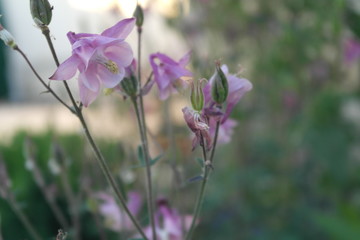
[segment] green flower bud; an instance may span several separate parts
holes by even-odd
[[[30,0],[30,6],[31,14],[35,23],[39,26],[44,25],[49,25],[51,21],[52,15],[52,8],[49,3],[48,0]]]
[[[202,88],[203,88],[201,83],[205,79],[201,79],[201,80],[194,82],[191,83],[191,91],[190,98],[193,110],[200,111],[203,109],[204,105],[204,96]]]
[[[129,76],[131,77],[125,77],[120,83],[120,85],[124,92],[130,97],[136,97],[136,96],[138,92],[138,82],[135,76],[133,75]]]
[[[144,17],[142,7],[138,4],[133,15],[136,19],[136,26],[138,27],[142,27],[144,21]]]
[[[221,68],[219,63],[216,63],[216,72],[214,81],[212,85],[211,93],[212,95],[212,99],[218,104],[222,104],[226,101],[228,94],[228,82],[226,77]]]

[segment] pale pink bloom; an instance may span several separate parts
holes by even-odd
[[[69,40],[72,45],[72,55],[60,65],[54,74],[49,78],[53,80],[67,80],[75,76],[77,69],[80,73],[78,77],[79,93],[81,101],[85,107],[92,103],[100,93],[101,85],[107,88],[113,88],[118,85],[125,75],[125,67],[129,66],[133,59],[133,53],[131,47],[125,40],[135,25],[135,18],[129,18],[121,21],[112,27],[107,29],[100,34],[92,34],[84,33],[76,34],[70,31],[67,35]]]
[[[344,58],[345,63],[351,64],[352,63],[359,59],[360,55],[360,43],[358,40],[354,39],[347,39],[345,43]]]
[[[172,59],[164,54],[160,53],[151,54],[149,58],[152,69],[153,70],[154,78],[159,90],[159,95],[161,100],[167,99],[171,93],[176,92],[178,88],[184,87],[184,81],[180,79],[183,77],[188,77],[193,76],[191,72],[184,67],[189,63],[190,57],[190,52],[184,56],[177,62]]]
[[[184,118],[187,124],[190,129],[195,135],[193,139],[192,144],[193,149],[195,149],[201,142],[201,136],[204,139],[206,148],[209,150],[211,147],[211,143],[212,143],[209,131],[209,126],[207,120],[207,118],[197,111],[195,111],[188,107],[186,107],[182,109],[184,116]]]
[[[123,209],[120,208],[113,196],[105,192],[101,192],[96,194],[94,196],[102,202],[99,205],[99,210],[100,214],[104,217],[106,227],[114,231],[126,231],[133,230],[134,226],[131,220]],[[140,194],[133,192],[128,192],[128,201],[127,205],[130,211],[134,216],[138,214],[141,207],[142,202]]]
[[[165,199],[159,199],[158,202],[158,209],[155,215],[155,229],[158,240],[183,240],[184,236],[182,230],[182,217],[184,221],[184,229],[185,231],[189,230],[193,217],[190,215],[181,216],[176,209],[170,207],[168,203]],[[144,229],[145,235],[151,240],[152,238],[152,230],[150,226],[149,226]]]

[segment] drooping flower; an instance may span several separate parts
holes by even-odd
[[[229,116],[235,106],[240,100],[244,94],[252,89],[252,85],[251,82],[244,78],[240,78],[235,75],[229,73],[227,65],[222,65],[221,68],[227,79],[228,83],[228,95],[225,104],[224,103],[221,110],[212,98],[211,93],[211,89],[212,85],[215,81],[216,73],[213,75],[203,89],[205,97],[205,107],[204,111],[207,117],[209,117],[210,128],[210,132],[212,136],[215,134],[216,121],[220,119],[221,123],[219,130],[218,143],[225,143],[230,141],[233,129],[236,125],[235,120],[229,119]]]
[[[350,64],[359,59],[360,57],[360,41],[359,41],[355,39],[347,39],[345,43],[344,58],[345,63]]]
[[[184,56],[177,62],[172,59],[164,54],[160,53],[151,54],[149,58],[150,62],[154,75],[154,79],[158,87],[160,99],[163,100],[167,99],[170,94],[177,91],[178,88],[184,87],[185,82],[180,79],[183,77],[188,77],[192,76],[192,73],[184,67],[188,64],[190,57],[190,52]]]
[[[117,232],[125,230],[127,231],[135,229],[134,228],[133,224],[128,215],[121,209],[120,209],[113,196],[109,194],[104,192],[96,193],[95,197],[101,201],[99,207],[99,211],[101,215],[105,218],[105,225],[110,229]],[[133,192],[128,192],[128,203],[127,205],[130,211],[134,216],[138,214],[142,203],[142,201],[139,193]]]
[[[201,143],[202,139],[206,142],[202,144],[204,144],[208,150],[211,148],[211,144],[212,142],[209,131],[209,126],[206,117],[198,111],[196,111],[188,107],[186,107],[182,109],[184,116],[184,118],[187,124],[190,129],[195,135],[193,139],[192,144],[193,149],[194,149]]]
[[[108,28],[100,34],[92,34],[84,33],[76,34],[70,31],[67,35],[69,40],[72,45],[72,55],[60,65],[54,74],[49,78],[52,80],[67,80],[73,77],[78,70],[80,73],[78,77],[79,93],[81,101],[85,107],[86,107],[94,101],[100,92],[101,84],[108,88],[113,88],[118,85],[125,75],[125,67],[129,66],[133,59],[133,53],[131,47],[125,40],[135,25],[135,18],[129,18],[121,21],[112,27]]]
[[[155,227],[156,235],[158,240],[183,240],[184,238],[182,230],[182,216],[178,212],[175,208],[170,208],[168,201],[165,199],[160,199],[157,201],[158,209],[155,215]],[[184,215],[184,229],[185,231],[189,230],[193,216],[189,215]],[[149,226],[144,229],[145,235],[151,240],[152,238],[152,230],[150,226]]]

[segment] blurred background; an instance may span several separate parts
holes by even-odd
[[[254,87],[239,103],[231,116],[239,122],[229,143],[218,147],[215,159],[215,169],[209,182],[200,222],[193,239],[279,239],[283,240],[312,239],[360,239],[360,0],[270,0],[146,0],[140,2],[145,10],[142,66],[145,77],[150,73],[147,54],[159,51],[179,60],[189,49],[193,52],[190,67],[196,77],[210,78],[214,71],[214,60],[220,59],[229,66],[230,72],[237,73],[251,81]],[[83,137],[77,119],[48,96],[20,57],[0,44],[0,158],[5,161],[11,183],[11,189],[19,205],[46,239],[54,239],[60,224],[50,209],[34,177],[34,168],[26,169],[30,158],[35,160],[52,190],[52,196],[70,220],[69,206],[61,178],[66,168],[72,190],[79,195],[78,207],[83,239],[100,239],[96,219],[103,220],[90,196],[92,192],[105,190],[105,180],[90,181],[89,172],[102,179]],[[188,104],[186,93],[177,95],[165,103],[159,101],[154,90],[145,102],[151,136],[153,155],[161,154],[161,158],[153,168],[157,196],[167,198],[173,207],[183,214],[191,214],[199,183],[188,183],[188,179],[202,172],[194,159],[201,155],[199,151],[191,152],[191,140],[182,118],[181,108]],[[139,143],[130,104],[117,95],[100,97],[85,113],[90,125],[123,189],[136,189],[143,195],[142,169],[132,168],[136,163],[136,148]],[[54,9],[50,28],[61,62],[71,55],[71,47],[66,38],[67,31],[100,33],[120,19],[131,16],[137,2],[130,0],[77,0],[53,1]],[[43,37],[32,21],[28,4],[21,0],[0,0],[1,23],[14,35],[17,42],[45,79],[56,69]],[[11,208],[11,204],[2,198],[0,202],[0,229],[4,239],[25,239],[28,235]],[[54,174],[49,161],[57,158],[53,146],[61,146],[61,151],[67,160],[60,172]],[[115,231],[105,226],[103,230],[108,239],[118,239]],[[127,38],[136,53],[136,30]],[[65,97],[61,84],[52,83],[53,87]],[[141,221],[145,226],[148,220],[142,216]]]

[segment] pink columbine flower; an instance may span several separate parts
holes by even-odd
[[[360,58],[360,43],[358,40],[354,39],[347,39],[345,43],[344,58],[345,63],[350,64]]]
[[[211,77],[209,81],[205,86],[203,90],[205,98],[205,106],[204,113],[209,117],[210,127],[210,132],[213,137],[216,125],[216,120],[221,119],[221,123],[219,131],[218,142],[221,143],[226,143],[230,141],[233,129],[236,125],[235,120],[229,119],[229,116],[235,106],[240,100],[244,94],[252,89],[252,85],[251,82],[244,78],[240,78],[235,75],[229,73],[227,65],[222,65],[221,68],[225,75],[228,81],[228,87],[229,91],[225,106],[224,112],[217,108],[216,103],[212,100],[211,95],[211,87],[213,82],[215,78],[215,74]]]
[[[113,196],[107,193],[103,192],[96,193],[95,197],[101,201],[99,206],[99,210],[100,214],[104,217],[106,227],[114,231],[119,232],[124,230],[127,231],[134,229],[133,223],[125,212],[121,209],[120,209]],[[127,205],[130,211],[134,216],[138,214],[142,203],[142,201],[139,193],[133,192],[128,192],[128,203]]]
[[[203,114],[188,107],[186,107],[182,109],[184,116],[184,118],[187,124],[190,129],[195,135],[192,142],[193,151],[201,142],[201,137],[204,137],[203,138],[206,143],[204,143],[208,151],[211,147],[212,140],[211,139],[209,131],[209,126],[207,120],[207,119]]]
[[[69,40],[72,45],[72,55],[60,65],[54,74],[49,78],[53,80],[67,80],[73,77],[78,70],[80,73],[78,77],[79,93],[81,101],[85,107],[86,107],[94,101],[100,92],[101,84],[107,88],[113,88],[118,85],[125,75],[125,67],[129,66],[133,59],[133,53],[129,44],[124,40],[133,29],[135,22],[135,18],[129,18],[121,21],[112,27],[108,28],[99,35],[83,33],[77,34],[70,32],[67,35]]]
[[[170,94],[174,92],[180,87],[184,87],[184,82],[180,79],[185,76],[189,77],[192,76],[192,73],[184,67],[189,63],[190,56],[190,52],[184,56],[177,62],[172,59],[164,54],[160,53],[151,54],[149,58],[150,62],[154,75],[154,79],[158,87],[159,91],[160,99],[163,100],[167,99]]]
[[[155,215],[155,229],[158,240],[183,240],[184,238],[182,230],[182,217],[175,208],[169,208],[169,202],[165,199],[160,199],[157,204],[158,206],[158,210]],[[189,230],[193,216],[189,215],[184,215],[184,229],[185,231]],[[152,230],[150,226],[149,226],[144,229],[145,235],[151,240],[152,238]]]

